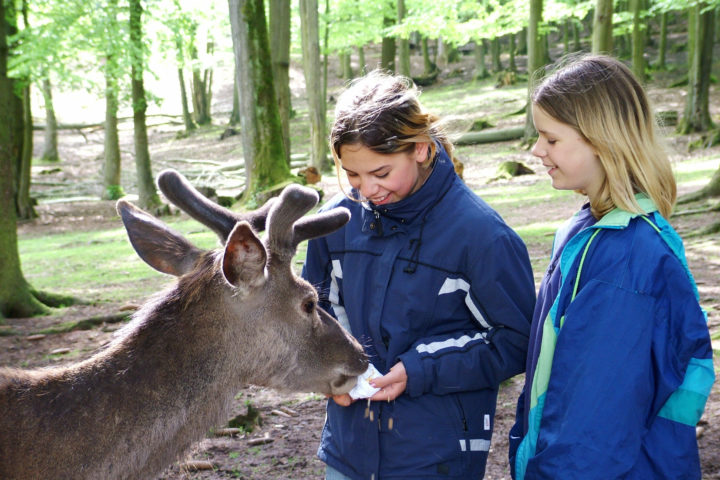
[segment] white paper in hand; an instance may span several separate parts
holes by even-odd
[[[368,369],[358,377],[356,386],[348,394],[355,400],[368,398],[372,396],[381,389],[373,387],[368,383],[372,379],[382,376],[376,368],[370,363]]]

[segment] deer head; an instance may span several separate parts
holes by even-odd
[[[347,392],[354,386],[356,377],[366,369],[367,361],[360,345],[339,324],[335,319],[318,306],[317,294],[312,285],[293,273],[292,263],[298,244],[304,240],[328,234],[349,221],[349,211],[340,208],[320,214],[302,216],[318,203],[318,194],[312,189],[294,185],[286,187],[280,196],[257,210],[244,215],[237,214],[215,204],[200,194],[177,172],[168,169],[159,175],[158,184],[168,199],[214,230],[224,242],[223,248],[214,252],[203,252],[155,218],[125,201],[118,202],[118,208],[133,247],[144,261],[159,271],[180,277],[187,283],[207,264],[212,264],[211,270],[217,293],[206,287],[195,295],[221,304],[202,305],[201,309],[228,318],[231,330],[242,333],[243,338],[236,339],[250,353],[242,358],[262,359],[267,365],[258,365],[248,374],[247,382],[287,390],[337,394]],[[267,226],[267,237],[263,243],[254,230]]]

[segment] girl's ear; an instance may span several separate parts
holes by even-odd
[[[415,144],[415,158],[416,162],[421,164],[427,160],[428,160],[428,151],[430,147],[428,142],[419,142]]]

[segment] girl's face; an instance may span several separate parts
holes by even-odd
[[[549,115],[540,107],[533,105],[532,114],[535,127],[540,136],[530,152],[541,159],[543,164],[548,170],[554,188],[562,190],[581,190],[591,199],[598,193],[605,178],[605,174],[594,148],[571,126],[555,119]]]
[[[366,199],[376,205],[383,205],[398,202],[418,190],[426,178],[425,171],[420,169],[420,165],[427,159],[429,143],[417,143],[414,150],[410,153],[404,152],[389,154],[378,153],[360,144],[342,145],[339,150],[340,163],[347,176],[349,183]]]

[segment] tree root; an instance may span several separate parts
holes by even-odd
[[[48,307],[59,308],[74,305],[80,305],[87,304],[85,301],[75,297],[31,289],[31,294],[39,301]]]
[[[89,330],[105,323],[117,323],[124,322],[130,319],[132,312],[121,312],[107,315],[96,316],[76,321],[68,322],[39,331],[34,333],[45,334],[52,334],[65,333],[78,330]]]

